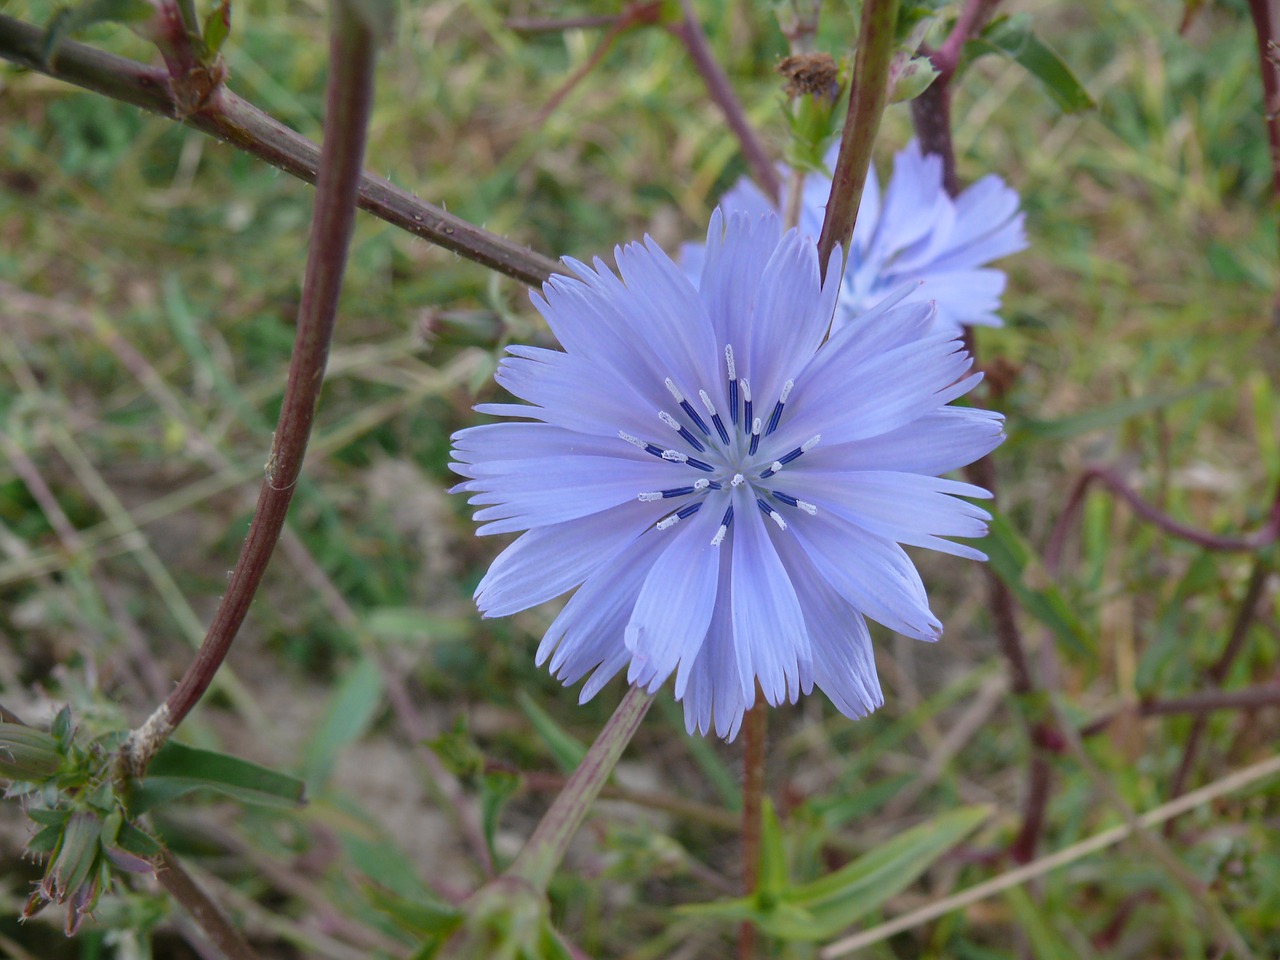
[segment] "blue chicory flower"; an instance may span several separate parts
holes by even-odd
[[[1001,326],[998,310],[1006,279],[1003,272],[982,265],[1027,247],[1018,195],[996,175],[984,176],[953,199],[944,189],[941,157],[922,154],[915,140],[895,156],[893,174],[882,199],[874,166],[868,172],[834,320],[837,329],[910,284],[907,300],[937,302],[936,325],[954,332],[964,325]],[[819,236],[831,187],[831,177],[809,173],[802,184],[799,227],[804,232]],[[721,209],[759,215],[777,208],[757,185],[744,177],[720,199]],[[695,278],[700,272],[704,254],[700,245],[686,244],[680,253],[683,267]],[[824,162],[833,170],[839,143],[830,148]],[[780,165],[784,186],[790,176],[789,168]]]
[[[510,346],[495,378],[522,403],[485,403],[477,411],[516,420],[468,428],[454,434],[453,464],[486,535],[526,531],[496,559],[474,594],[484,616],[507,616],[578,588],[544,635],[536,658],[568,685],[590,674],[580,698],[587,700],[625,666],[628,680],[654,691],[673,674],[688,728],[733,738],[759,687],[773,706],[820,687],[844,715],[860,717],[883,703],[865,618],[909,636],[934,641],[943,631],[903,543],[984,560],[978,550],[942,538],[984,536],[989,514],[957,496],[988,498],[985,489],[937,476],[970,463],[1002,441],[999,414],[949,405],[979,382],[963,345],[947,332],[930,332],[932,303],[885,304],[826,339],[840,287],[838,251],[826,283],[821,282],[815,241],[795,229],[783,235],[778,217],[715,211],[698,286],[649,239],[616,250],[617,276],[598,257],[592,266],[565,258],[576,277],[554,276],[531,298],[564,349]]]

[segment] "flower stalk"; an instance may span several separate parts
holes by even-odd
[[[508,877],[521,880],[540,891],[545,891],[568,848],[570,842],[639,726],[653,701],[653,695],[639,686],[632,686],[538,826],[507,873]]]
[[[140,777],[154,755],[203,695],[229,651],[264,574],[283,526],[301,468],[320,394],[355,215],[355,205],[372,99],[375,52],[372,33],[340,2],[333,11],[325,135],[317,177],[317,195],[294,344],[282,408],[251,526],[225,593],[195,658],[170,696],[139,729],[133,732],[121,751],[122,773]]]
[[[818,245],[819,264],[824,278],[832,251],[839,244],[847,251],[853,232],[880,121],[886,102],[899,0],[865,0],[862,11],[859,41],[854,63],[849,107],[827,207],[827,213]]]

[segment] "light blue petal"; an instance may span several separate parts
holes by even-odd
[[[853,719],[863,717],[883,704],[870,636],[863,616],[837,593],[817,571],[805,552],[793,538],[780,538],[779,551],[792,577],[811,638],[814,680],[841,713]]]
[[[820,574],[834,590],[865,615],[904,635],[923,640],[938,640],[943,626],[930,611],[923,585],[913,564],[897,544],[866,532],[858,527],[820,510],[817,515],[792,525],[794,535]]]
[[[585,455],[614,457],[648,464],[652,460],[649,455],[614,435],[610,436],[589,435],[543,423],[516,422],[489,424],[464,429],[454,433],[452,455],[465,469],[457,471],[466,476],[473,476],[465,468],[466,464],[481,464],[497,461],[519,461],[527,459]]]
[[[789,495],[808,501],[879,537],[904,544],[926,547],[974,559],[986,558],[972,547],[938,539],[942,537],[976,538],[985,536],[990,515],[987,511],[954,496],[990,497],[984,489],[955,481],[900,472],[847,471],[835,472],[819,471],[806,464],[805,468],[792,471],[777,487]]]
[[[672,377],[685,394],[696,396],[697,391],[715,382],[719,375],[718,357],[722,344],[716,344],[712,324],[697,290],[650,237],[642,244],[630,244],[616,252],[618,268],[630,295],[619,307],[625,311],[632,306],[635,333],[659,359],[666,371],[662,379],[655,379],[654,390],[661,390],[666,376]]]
[[[621,550],[631,544],[660,514],[652,504],[633,501],[606,512],[528,531],[522,535],[497,557],[477,587],[474,595],[478,608],[484,617],[506,616],[547,601],[577,586]]]
[[[966,466],[995,449],[1003,440],[1003,417],[998,413],[974,408],[946,407],[929,413],[896,429],[874,437],[845,444],[821,444],[805,455],[805,469],[847,469],[892,470],[932,475],[942,474]]]
[[[676,695],[684,704],[686,727],[690,734],[696,730],[704,735],[713,728],[718,736],[727,740],[734,739],[741,725],[744,713],[754,701],[754,687],[750,699],[744,701],[735,652],[730,603],[722,602],[716,605],[706,639],[691,668],[681,663],[676,682]],[[721,562],[718,595],[721,599],[731,597],[732,583],[732,563]],[[721,551],[731,551],[730,540],[721,545]],[[732,527],[728,537],[733,538]]]
[[[543,408],[538,415],[539,419],[572,430],[603,436],[616,436],[620,429],[634,435],[658,429],[657,400],[638,393],[627,383],[604,376],[601,368],[587,360],[557,351],[515,348],[520,354],[506,357],[500,363],[494,378],[514,396]]]
[[[900,427],[972,389],[977,381],[963,376],[973,362],[960,342],[940,334],[875,355],[861,355],[856,343],[831,343],[795,380],[795,388],[779,431],[770,440],[775,457],[817,435],[824,443],[835,444],[872,437]]]
[[[799,698],[802,662],[807,673],[812,660],[808,635],[795,589],[764,525],[766,521],[748,486],[744,484],[733,491],[734,524],[732,587],[732,619],[735,650],[744,700],[751,700],[757,680],[766,699],[772,705]]]
[[[708,233],[707,251],[698,291],[710,319],[718,351],[726,345],[733,346],[736,354],[743,359],[744,369],[737,374],[748,378],[752,375],[745,370],[746,359],[751,355],[750,341],[756,332],[755,313],[757,296],[765,267],[776,249],[781,232],[779,219],[772,213],[758,218],[739,213],[723,216],[718,210],[713,212]],[[720,390],[727,377],[721,373],[714,381]]]
[[[582,456],[520,461],[496,461],[468,466],[469,471],[483,474],[468,482],[469,504],[483,507],[473,515],[477,522],[491,521],[477,532],[483,533],[502,533],[559,523],[607,510],[636,499],[640,493],[664,489],[690,479],[693,471],[684,465],[653,459],[651,463],[631,462],[615,458]]]
[[[798,373],[813,355],[827,334],[839,284],[839,275],[829,277],[825,286],[821,283],[816,252],[812,240],[801,237],[797,231],[790,231],[782,240],[766,264],[760,280],[750,332],[744,329],[732,335],[732,342],[747,347],[738,351],[741,376],[748,379],[753,393],[767,404],[778,395],[784,381]],[[839,256],[833,256],[833,263],[840,264]]]
[[[606,561],[581,585],[546,631],[537,651],[535,662],[540,666],[548,661],[552,674],[566,684],[572,684],[603,663],[617,661],[620,655],[624,663],[631,657],[624,644],[624,631],[645,577],[666,541],[654,531],[636,539],[629,548],[616,553],[612,559]]]
[[[624,636],[625,644],[633,656],[627,680],[655,692],[680,663],[693,663],[705,638],[717,597],[721,549],[711,545],[723,508],[709,500],[698,513],[678,523],[674,529],[657,532],[668,538],[668,543],[651,568],[640,591]],[[722,493],[715,501],[728,501]]]

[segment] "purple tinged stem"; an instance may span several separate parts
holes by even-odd
[[[371,33],[340,4],[335,4],[331,31],[330,74],[327,93],[326,130],[317,179],[316,199],[294,344],[282,408],[253,519],[225,593],[199,650],[176,688],[143,728],[133,733],[123,752],[129,774],[141,775],[160,746],[200,700],[229,651],[264,574],[283,527],[302,464],[320,394],[355,215],[355,207],[373,91],[375,50]]]
[[[505,875],[521,879],[540,891],[545,892],[571,841],[652,703],[653,695],[638,686],[631,686],[618,707],[542,820]]]
[[[0,58],[46,75],[184,123],[261,159],[304,182],[317,183],[320,150],[315,144],[221,86],[198,110],[185,115],[172,91],[168,73],[70,40],[61,43],[52,65],[41,58],[44,32],[40,27],[0,15]],[[380,177],[365,173],[359,179],[359,207],[383,220],[476,263],[530,285],[538,285],[562,268],[558,263],[421,200]]]

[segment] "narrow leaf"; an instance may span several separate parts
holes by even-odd
[[[301,772],[310,792],[318,791],[328,779],[334,762],[343,749],[364,735],[382,705],[384,688],[380,670],[371,658],[363,658],[347,673],[334,693],[324,714],[304,753]]]
[[[829,937],[882,906],[916,880],[943,855],[986,820],[992,811],[988,806],[974,806],[951,811],[901,834],[830,875],[790,890],[786,896],[787,902],[807,912],[813,919],[801,925],[792,924],[784,914],[768,916],[762,924],[767,933],[793,940],[815,940]]]
[[[783,836],[783,830],[771,800],[766,798],[761,812],[760,859],[757,889],[757,894],[770,899],[780,896],[785,892],[788,880],[786,858]]]
[[[988,53],[1000,54],[1016,62],[1042,84],[1048,94],[1064,112],[1076,112],[1094,107],[1094,101],[1067,65],[1056,52],[1041,41],[1031,30],[1029,17],[1023,14],[996,19],[983,30],[981,34],[966,44],[966,58],[970,61]]]
[[[78,5],[59,10],[47,23],[43,53],[45,62],[51,62],[55,56],[57,46],[74,34],[96,24],[114,22],[128,25],[150,20],[156,13],[155,8],[146,0],[89,0]]]
[[[199,749],[170,741],[160,751],[150,766],[145,780],[134,784],[129,811],[135,815],[200,789],[209,789],[249,804],[278,807],[294,807],[304,803],[305,785],[303,781],[252,762],[217,752]]]
[[[1021,607],[1051,630],[1065,645],[1081,656],[1090,657],[1094,654],[1088,635],[1074,610],[1048,576],[1039,558],[1003,515],[996,511],[990,524],[989,535],[984,544],[988,554],[990,567],[1015,595]]]
[[[550,751],[554,760],[563,772],[572,773],[580,765],[587,750],[586,746],[566,731],[522,690],[518,695],[518,702],[534,728]]]
[[[1158,410],[1211,389],[1213,385],[1201,385],[1183,390],[1158,393],[1122,400],[1106,406],[1090,409],[1078,414],[1052,420],[1043,420],[1031,418],[1017,418],[1009,423],[1011,439],[1026,435],[1043,440],[1064,440],[1096,430],[1112,428],[1140,415]]]

